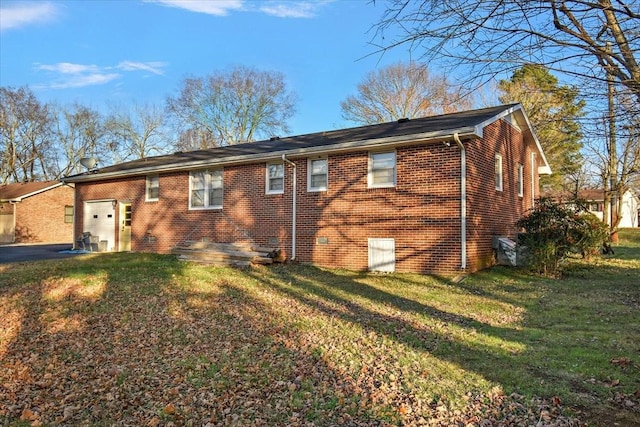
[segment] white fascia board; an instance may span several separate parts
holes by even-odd
[[[101,174],[99,171],[90,174],[64,178],[63,182],[88,182],[128,176],[136,176],[154,173],[163,173],[190,170],[201,168],[223,166],[246,163],[253,163],[261,161],[281,160],[283,154],[290,158],[298,158],[313,155],[359,151],[374,148],[388,148],[403,145],[411,145],[444,140],[453,138],[454,133],[458,133],[460,137],[479,136],[471,126],[457,129],[423,133],[367,140],[359,140],[325,146],[275,151],[274,152],[228,157],[219,160],[213,159],[176,163],[159,166],[152,166]]]
[[[38,194],[58,187],[64,184],[63,182],[59,182],[57,183],[39,190],[10,199],[4,199],[1,201],[6,202],[20,202],[24,199]]]
[[[543,160],[544,164],[537,169],[539,174],[551,175],[552,173],[551,169],[539,141],[527,116],[521,104],[518,103],[510,108],[504,110],[493,117],[481,123],[476,126],[475,133],[482,137],[483,128],[494,122],[517,112],[522,116],[532,137],[539,154]]]

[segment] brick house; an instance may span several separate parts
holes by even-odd
[[[76,185],[76,237],[87,230],[100,237],[106,249],[165,253],[185,241],[233,242],[246,239],[259,245],[282,247],[289,259],[306,263],[359,270],[432,272],[439,271],[474,271],[494,263],[493,236],[516,236],[515,222],[530,208],[539,193],[539,173],[551,173],[544,155],[521,105],[512,104],[463,112],[283,138],[142,159],[90,171],[63,179]]]
[[[72,186],[65,185],[58,181],[16,183],[0,186],[0,243],[69,243],[73,241],[73,218],[74,190]]]

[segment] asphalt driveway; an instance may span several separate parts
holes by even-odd
[[[0,245],[0,264],[5,263],[29,261],[67,258],[76,256],[82,252],[70,253],[62,253],[59,251],[66,251],[72,249],[72,243],[66,244],[26,244],[22,245],[18,244],[4,245]]]

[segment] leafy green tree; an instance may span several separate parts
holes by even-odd
[[[563,85],[559,85],[558,79],[550,73],[545,66],[533,64],[527,64],[514,72],[511,79],[499,81],[499,90],[503,93],[499,97],[500,101],[505,103],[518,102],[522,104],[539,139],[546,156],[554,173],[550,176],[541,176],[541,185],[553,189],[562,189],[563,185],[567,183],[569,177],[576,174],[582,166],[581,147],[582,131],[578,119],[584,115],[583,109],[585,105],[585,101],[578,98],[578,92],[576,88]]]

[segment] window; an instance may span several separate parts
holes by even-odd
[[[282,194],[284,191],[284,163],[268,163],[266,170],[266,194]]]
[[[394,187],[396,184],[396,154],[394,150],[393,152],[375,153],[370,153],[369,158],[369,166],[368,183],[370,188],[375,188]]]
[[[308,191],[326,191],[328,187],[328,163],[327,159],[308,159]]]
[[[159,178],[158,174],[153,176],[147,176],[146,181],[146,201],[159,201]]]
[[[194,172],[190,173],[190,209],[222,208],[223,202],[223,170],[207,170]]]
[[[74,211],[74,210],[73,206],[66,205],[64,209],[65,209],[64,218],[64,223],[73,223]]]
[[[524,176],[524,169],[523,165],[519,164],[517,166],[517,181],[518,195],[519,197],[523,197],[524,189],[524,184],[523,180]]]
[[[495,189],[499,191],[503,191],[503,184],[502,161],[502,157],[500,154],[496,154],[495,157]]]

